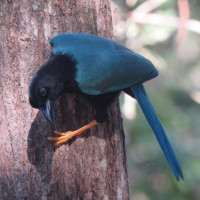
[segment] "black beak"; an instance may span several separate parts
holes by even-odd
[[[40,108],[40,110],[48,121],[53,124],[54,122],[54,111],[53,113],[54,107],[54,101],[48,100],[47,99],[46,104],[44,108]]]

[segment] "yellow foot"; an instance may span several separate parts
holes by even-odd
[[[57,142],[53,145],[56,146],[57,146],[68,141],[70,139],[77,135],[83,134],[82,133],[82,132],[92,127],[97,125],[99,123],[95,121],[97,120],[95,120],[90,123],[75,131],[69,131],[65,133],[60,132],[56,131],[53,132],[58,135],[60,136],[58,137],[49,137],[48,140],[51,141],[55,141]]]
[[[81,132],[75,131],[69,131],[65,133],[60,132],[56,131],[53,132],[61,137],[48,137],[48,140],[51,141],[55,141],[57,142],[53,145],[56,146],[57,146],[68,141],[70,139],[77,135],[81,134]]]

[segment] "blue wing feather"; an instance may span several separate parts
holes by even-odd
[[[50,42],[53,48],[53,53],[71,54],[77,62],[77,70],[76,79],[82,92],[87,94],[94,95],[117,91],[151,79],[158,75],[158,72],[150,61],[142,56],[111,40],[94,35],[88,34],[72,33],[74,34],[61,34],[51,39]]]

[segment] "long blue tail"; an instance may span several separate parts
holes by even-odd
[[[132,87],[131,86],[131,91],[132,91],[142,110],[149,124],[154,132],[155,135],[166,158],[178,182],[181,177],[183,180],[183,175],[182,170],[179,164],[174,152],[172,148],[165,132],[161,124],[160,120],[159,120],[149,99],[142,84]]]

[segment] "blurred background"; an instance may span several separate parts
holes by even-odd
[[[126,143],[128,163],[129,179],[132,200],[200,200],[200,58],[200,0],[112,0],[112,7],[114,26],[114,36],[116,41],[141,54],[151,60],[159,71],[159,76],[145,84],[146,91],[165,129],[175,151],[183,170],[185,180],[178,183],[174,177],[170,168],[142,112],[136,102],[132,99],[125,95],[121,95],[121,107],[126,138]]]

